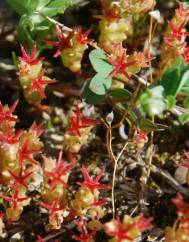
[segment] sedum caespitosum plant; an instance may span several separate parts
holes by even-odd
[[[88,34],[89,35],[91,31],[90,28],[87,32],[83,33],[82,32],[82,28],[79,27],[69,31],[70,32],[64,33],[58,25],[56,25],[55,32],[56,36],[58,37],[58,41],[47,41],[47,44],[50,45],[54,46],[58,49],[57,50],[54,55],[54,57],[62,56],[61,57],[61,58],[63,65],[71,70],[72,72],[79,73],[81,69],[81,62],[85,51],[88,47],[88,44],[92,43],[93,40],[88,38]]]
[[[79,104],[74,107],[73,108],[68,115],[68,120],[69,126],[66,131],[64,135],[64,140],[63,145],[64,149],[72,153],[78,153],[81,148],[86,144],[89,138],[91,131],[91,130],[95,125],[99,124],[99,120],[93,119],[89,117],[84,116],[80,109]]]
[[[43,165],[34,158],[42,152],[43,144],[38,137],[43,133],[43,129],[34,122],[29,131],[21,130],[16,131],[15,125],[18,120],[17,116],[13,114],[18,103],[17,100],[10,108],[7,106],[3,107],[0,103],[0,152],[1,158],[0,171],[1,175],[0,179],[1,183],[5,188],[5,194],[0,194],[0,198],[1,198],[8,203],[4,203],[5,209],[5,213],[4,217],[10,222],[13,222],[19,220],[25,206],[29,205],[33,197],[27,194],[32,190],[31,184],[36,189],[35,184],[36,178],[37,180],[40,173],[42,176],[39,192],[40,192],[39,202],[39,206],[49,213],[49,219],[48,230],[56,229],[60,229],[65,217],[71,216],[72,218],[87,214],[88,213],[91,219],[91,227],[98,223],[98,219],[104,217],[104,211],[102,207],[109,200],[105,199],[99,199],[99,189],[104,189],[110,186],[105,184],[100,184],[99,180],[104,175],[104,169],[101,170],[94,179],[89,176],[85,166],[82,167],[82,172],[85,180],[77,183],[81,186],[76,193],[70,205],[68,202],[68,178],[72,169],[76,166],[77,160],[73,157],[71,162],[66,162],[62,157],[64,153],[60,152],[57,160],[43,155]],[[72,124],[69,129],[70,134],[80,135],[81,131],[86,128],[97,123],[97,121],[86,117],[81,114],[79,109],[77,106],[77,116],[75,117],[71,116]],[[4,226],[2,222],[2,228]]]
[[[94,178],[90,177],[90,176],[85,166],[83,164],[82,168],[82,172],[84,179],[83,183],[82,181],[77,183],[81,186],[78,190],[75,195],[75,199],[73,200],[72,205],[74,211],[76,215],[80,215],[80,216],[84,214],[89,213],[92,220],[97,220],[103,217],[104,216],[104,212],[102,207],[100,207],[108,201],[105,199],[99,199],[99,195],[100,195],[99,189],[106,189],[110,187],[110,185],[108,184],[100,184],[99,180],[101,179],[104,174],[104,167],[101,171],[100,169],[98,173]]]
[[[44,180],[42,189],[41,193],[42,199],[43,201],[39,204],[43,207],[49,211],[49,224],[51,229],[60,229],[65,216],[67,216],[68,212],[67,194],[68,192],[67,187],[68,189],[68,185],[67,183],[69,174],[71,169],[73,169],[76,163],[76,161],[72,161],[71,163],[65,163],[67,162],[62,159],[62,152],[60,152],[57,160],[51,159],[53,158],[48,158],[44,156],[43,174],[43,178]]]
[[[35,175],[38,170],[38,163],[35,159],[35,155],[40,153],[43,147],[43,143],[39,139],[39,137],[43,131],[40,126],[39,126],[34,123],[28,131],[21,130],[15,131],[15,125],[18,120],[17,116],[13,114],[18,103],[17,100],[10,108],[7,106],[3,107],[0,103],[0,130],[0,148],[1,162],[0,169],[1,177],[0,179],[2,184],[6,186],[7,190],[6,194],[0,194],[1,198],[8,202],[8,204],[5,208],[6,218],[10,221],[16,221],[19,219],[24,207],[30,203],[31,198],[27,196],[28,187],[31,182],[35,180]]]
[[[43,66],[44,57],[37,57],[37,50],[35,46],[33,47],[30,55],[28,54],[23,46],[21,46],[22,55],[19,59],[19,66],[18,64],[19,72],[19,77],[20,83],[23,89],[24,95],[27,101],[31,104],[36,104],[34,105],[40,104],[43,99],[46,98],[45,91],[46,85],[54,83],[58,81],[51,79],[45,75],[46,70]]]

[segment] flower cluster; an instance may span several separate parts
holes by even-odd
[[[38,164],[35,159],[35,155],[39,153],[43,146],[42,142],[37,138],[42,134],[42,129],[34,123],[28,131],[21,130],[15,131],[15,125],[18,120],[16,116],[13,113],[19,101],[16,101],[10,108],[7,106],[3,107],[0,103],[0,154],[1,158],[0,173],[1,174],[0,178],[1,184],[6,185],[8,189],[7,191],[8,195],[0,194],[0,197],[8,202],[9,204],[8,208],[6,208],[6,216],[9,221],[14,221],[18,220],[23,210],[22,208],[30,203],[30,198],[26,194],[28,190],[28,186],[30,182],[35,180],[36,168]]]
[[[107,199],[99,199],[99,190],[110,186],[101,184],[99,181],[104,173],[104,168],[93,180],[89,175],[85,167],[82,167],[82,172],[85,179],[84,182],[77,182],[81,186],[76,193],[70,207],[68,203],[68,178],[71,170],[75,167],[77,160],[74,156],[70,158],[71,162],[66,162],[63,158],[63,151],[60,152],[57,160],[42,155],[43,159],[43,167],[36,159],[36,155],[40,155],[43,145],[39,138],[43,131],[41,127],[34,122],[30,129],[27,131],[21,129],[16,131],[15,126],[18,121],[17,116],[13,114],[19,101],[16,101],[11,107],[5,106],[0,102],[0,154],[1,158],[0,171],[0,182],[5,188],[5,193],[0,194],[0,198],[9,203],[5,208],[5,212],[4,216],[9,221],[17,221],[22,213],[25,206],[29,205],[32,198],[30,195],[31,185],[36,183],[41,175],[39,204],[44,210],[48,210],[49,216],[49,220],[48,229],[59,229],[65,217],[69,215],[74,217],[88,212],[93,220],[91,226],[98,223],[94,220],[103,216],[103,211],[102,207],[107,201]],[[70,126],[66,132],[71,136],[82,138],[85,129],[90,130],[92,126],[99,123],[99,121],[86,117],[81,113],[80,109],[77,105],[75,112],[69,116]],[[1,219],[2,224],[1,228],[3,228],[3,220]],[[84,193],[87,197],[82,197]]]
[[[109,201],[106,199],[99,199],[100,192],[98,191],[101,189],[105,189],[110,188],[110,184],[101,184],[99,181],[102,177],[104,174],[104,168],[98,172],[98,173],[95,178],[90,177],[90,176],[85,166],[83,164],[82,169],[82,173],[84,178],[84,182],[78,182],[78,185],[80,185],[80,187],[76,193],[75,198],[72,202],[72,207],[75,215],[79,216],[83,215],[87,213],[91,216],[90,217],[94,223],[104,216],[104,211],[102,207],[102,205],[103,205]]]
[[[81,67],[81,63],[84,52],[88,47],[88,44],[92,43],[93,39],[88,39],[88,35],[90,34],[91,30],[86,31],[88,32],[82,33],[82,28],[76,28],[71,31],[67,34],[66,34],[61,30],[59,26],[56,26],[56,31],[55,31],[58,38],[58,40],[56,41],[47,41],[47,44],[50,45],[57,47],[57,51],[55,52],[54,57],[56,57],[60,55],[62,60],[63,65],[68,68],[73,72],[80,72]]]
[[[32,104],[39,104],[43,98],[44,99],[46,97],[45,93],[45,89],[48,84],[51,84],[57,82],[57,81],[53,79],[53,80],[46,76],[45,75],[45,69],[41,66],[43,65],[44,57],[41,57],[37,58],[37,50],[35,46],[33,48],[31,52],[31,55],[27,54],[27,53],[23,46],[21,46],[22,56],[18,58],[20,62],[19,65],[19,80],[24,92],[24,95],[27,101]]]
[[[65,149],[72,153],[77,153],[83,145],[85,145],[87,141],[91,130],[94,126],[95,125],[99,124],[99,120],[94,119],[84,116],[81,111],[79,105],[76,105],[74,109],[74,111],[70,112],[70,114],[68,118],[69,126],[69,127],[66,131],[65,135],[64,136],[64,145]]]
[[[67,192],[68,185],[67,183],[69,174],[71,169],[73,169],[76,163],[76,160],[74,160],[70,163],[65,163],[67,162],[62,159],[62,152],[60,152],[57,160],[52,159],[44,156],[44,162],[43,171],[44,179],[42,193],[42,198],[44,202],[40,203],[42,207],[46,208],[49,212],[50,213],[49,218],[49,222],[51,229],[59,229],[63,221],[64,215],[67,208],[67,196],[68,190]]]
[[[148,51],[140,52],[136,52],[131,55],[127,55],[126,53],[126,49],[124,48],[123,47],[121,43],[113,46],[114,48],[114,53],[113,51],[108,59],[108,62],[113,66],[113,70],[111,74],[110,73],[110,78],[114,80],[114,88],[116,87],[115,83],[117,83],[120,81],[115,81],[114,78],[115,76],[124,82],[127,82],[131,77],[133,75],[137,73],[143,68],[149,67],[150,62],[153,58],[149,55]]]

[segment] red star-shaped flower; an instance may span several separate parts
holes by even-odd
[[[106,189],[112,187],[108,184],[100,184],[100,182],[99,181],[104,174],[105,169],[104,168],[100,170],[96,177],[94,178],[90,177],[88,172],[85,166],[83,164],[82,168],[82,172],[84,179],[84,181],[82,182],[77,182],[80,186],[89,188],[92,192],[96,189]]]
[[[13,112],[14,112],[17,106],[19,101],[17,101],[19,100],[15,101],[13,105],[7,110],[4,108],[3,107],[1,101],[0,104],[0,123],[4,121],[12,121],[17,122],[18,120],[18,118],[13,116]]]
[[[18,193],[18,189],[17,191],[16,189],[12,197],[6,196],[7,195],[0,194],[0,198],[2,198],[7,201],[11,203],[13,207],[13,209],[16,209],[18,205],[18,204],[22,202],[31,199],[28,197],[19,197]]]
[[[26,172],[24,174],[23,169],[22,167],[21,167],[18,173],[18,175],[14,173],[10,170],[8,170],[8,171],[14,180],[13,182],[12,180],[10,185],[12,185],[10,186],[16,189],[18,189],[22,186],[26,188],[27,189],[28,187],[25,181],[27,178],[31,176],[33,172],[32,171]]]
[[[93,41],[93,39],[89,39],[88,36],[91,32],[93,30],[91,29],[90,29],[84,33],[82,33],[82,28],[80,27],[76,28],[75,27],[74,31],[77,38],[77,40],[80,44],[84,45],[91,44]]]
[[[130,77],[127,70],[127,67],[132,66],[136,61],[127,62],[127,58],[126,51],[122,46],[121,44],[117,44],[119,45],[115,45],[115,54],[113,54],[108,58],[108,62],[114,67],[114,69],[110,75],[111,78],[118,74],[123,74],[129,79]]]
[[[21,47],[22,57],[19,57],[19,60],[24,62],[30,65],[33,65],[38,64],[38,63],[43,61],[44,59],[44,57],[41,57],[37,58],[36,55],[37,51],[36,46],[33,47],[31,53],[31,55],[28,55],[24,47],[21,44]]]
[[[72,169],[73,169],[76,163],[75,161],[71,162],[72,163],[66,164],[65,162],[62,158],[62,150],[59,154],[56,165],[55,169],[52,171],[45,171],[45,175],[51,179],[50,186],[52,189],[58,184],[62,184],[64,187],[68,187],[68,184],[66,183],[62,177],[63,176],[64,176]],[[48,160],[45,156],[44,158],[48,163]]]
[[[77,241],[84,242],[89,242],[93,241],[94,236],[96,232],[97,231],[93,230],[89,232],[88,231],[86,227],[86,224],[83,218],[81,220],[77,222],[77,225],[80,231],[80,235],[77,236],[77,235],[72,236],[73,239]]]
[[[41,206],[45,208],[50,212],[50,216],[52,216],[52,217],[56,215],[57,212],[65,209],[65,207],[61,207],[59,203],[59,199],[57,196],[53,201],[53,203],[51,204],[43,202],[40,203]]]
[[[29,138],[25,139],[18,152],[19,162],[19,163],[21,166],[24,160],[30,162],[34,164],[37,164],[37,162],[33,157],[38,151],[39,153],[39,149],[33,149],[31,148],[29,143],[29,139],[27,139]]]
[[[43,79],[43,77],[45,72],[44,68],[39,75],[38,78],[33,81],[32,84],[31,88],[29,89],[29,93],[31,93],[35,90],[39,92],[39,93],[44,99],[46,96],[44,90],[45,86],[48,84],[52,84],[57,82],[57,80],[45,79]]]
[[[24,131],[22,130],[20,130],[15,133],[13,131],[11,127],[8,127],[7,132],[7,134],[4,134],[4,133],[0,131],[0,140],[5,143],[12,144],[18,143],[20,138],[22,135]]]
[[[58,48],[54,55],[54,57],[59,57],[57,56],[61,55],[63,49],[71,47],[71,45],[70,41],[74,35],[74,31],[69,32],[69,34],[67,35],[64,34],[58,25],[56,25],[55,30],[56,36],[57,34],[58,40],[56,41],[46,41],[47,44],[50,45],[54,46]]]
[[[54,55],[54,57],[58,57],[62,53],[63,49],[67,48],[71,48],[72,44],[71,41],[74,36],[76,36],[77,42],[83,45],[85,45],[89,44],[93,41],[92,39],[88,39],[88,35],[90,34],[91,30],[92,29],[90,29],[84,33],[82,33],[82,29],[80,28],[76,28],[69,32],[68,35],[65,35],[62,31],[58,25],[56,25],[55,30],[56,33],[58,38],[58,41],[46,41],[47,44],[54,46],[58,48]]]
[[[135,227],[135,223],[133,223],[127,226],[126,225],[121,223],[120,218],[117,218],[115,222],[115,226],[113,226],[109,223],[105,224],[105,228],[106,232],[109,236],[116,237],[116,241],[119,242],[123,242],[124,240],[133,241],[133,238],[127,234],[130,233]]]
[[[97,120],[86,117],[82,114],[78,105],[77,104],[75,114],[74,116],[70,116],[69,118],[69,122],[70,126],[68,130],[68,132],[75,134],[80,136],[80,129],[89,127],[95,125],[99,124],[99,121]]]

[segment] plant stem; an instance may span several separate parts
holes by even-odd
[[[112,182],[112,208],[113,218],[115,218],[115,181],[117,168],[118,162],[122,155],[128,144],[128,142],[126,142],[122,149],[117,157],[114,162],[114,168]]]

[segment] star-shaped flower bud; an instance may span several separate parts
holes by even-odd
[[[52,84],[57,82],[57,80],[45,79],[43,79],[44,77],[45,70],[43,69],[39,75],[37,79],[33,80],[32,84],[29,90],[29,93],[31,93],[35,91],[36,90],[44,99],[46,96],[44,90],[45,86],[48,84]]]
[[[32,171],[26,172],[24,172],[22,167],[21,167],[18,173],[19,174],[16,174],[10,170],[8,170],[8,171],[12,177],[13,179],[13,181],[11,180],[10,184],[13,188],[18,190],[21,187],[25,187],[27,190],[28,186],[29,185],[27,185],[25,180],[31,176],[33,172]]]
[[[43,202],[40,203],[40,205],[44,208],[45,208],[49,211],[50,215],[50,216],[54,217],[52,216],[56,215],[57,212],[65,209],[64,205],[62,208],[59,203],[60,203],[59,199],[57,196],[53,201],[53,203],[51,204]]]
[[[100,184],[100,182],[99,181],[104,174],[105,170],[104,168],[100,170],[96,177],[94,178],[90,177],[90,176],[85,166],[83,164],[82,168],[82,172],[84,179],[84,181],[82,182],[77,182],[77,184],[78,184],[82,187],[87,187],[92,192],[96,189],[106,189],[112,187],[108,184]]]
[[[22,135],[24,131],[22,129],[18,131],[15,133],[14,133],[12,128],[10,127],[8,127],[7,130],[7,134],[4,134],[4,133],[0,131],[0,140],[5,143],[10,144],[14,144],[19,142],[20,138]]]
[[[0,194],[0,198],[2,198],[7,201],[12,205],[13,209],[14,209],[16,210],[18,206],[19,203],[23,203],[21,202],[31,199],[28,197],[19,197],[18,190],[15,190],[14,194],[12,194],[14,195],[10,197],[2,194]]]
[[[126,50],[123,48],[121,44],[117,44],[119,45],[115,45],[115,53],[112,54],[108,59],[108,61],[114,68],[110,76],[112,78],[118,74],[122,74],[126,76],[129,80],[130,79],[129,72],[128,74],[127,68],[131,66],[137,62],[135,61],[131,61],[129,62],[127,61],[128,57],[126,54]]]
[[[69,32],[67,35],[63,33],[63,32],[58,25],[56,25],[55,30],[55,32],[58,38],[58,41],[46,41],[47,44],[54,46],[58,48],[54,55],[54,57],[58,57],[62,52],[65,48],[71,48],[72,46],[72,40],[75,36],[76,38],[76,39],[79,44],[86,45],[92,43],[93,40],[92,39],[88,39],[88,35],[90,34],[91,30],[92,29],[90,29],[84,33],[82,33],[82,29],[80,28],[76,28]]]
[[[13,112],[14,112],[17,106],[19,101],[17,101],[19,100],[15,101],[13,105],[9,108],[8,109],[7,111],[6,108],[5,109],[0,101],[0,125],[1,123],[1,122],[6,121],[10,121],[10,122],[12,121],[17,122],[18,120],[18,118],[13,116]]]
[[[68,187],[68,184],[64,180],[63,176],[67,175],[70,170],[73,169],[76,163],[76,161],[74,161],[70,163],[66,163],[62,158],[62,150],[59,154],[56,164],[56,167],[52,170],[54,171],[45,171],[45,175],[49,178],[50,178],[50,186],[52,190],[57,184],[62,184],[63,187]],[[48,158],[44,157],[44,158],[48,163]]]
[[[68,130],[69,133],[75,134],[80,136],[81,135],[80,133],[80,129],[89,127],[95,125],[99,124],[99,121],[97,120],[86,117],[82,114],[78,105],[77,104],[74,116],[70,116],[69,118],[69,122],[70,126]]]
[[[94,237],[96,232],[97,231],[93,230],[89,232],[88,231],[86,225],[86,223],[83,218],[81,220],[77,222],[77,225],[80,232],[80,235],[77,236],[77,235],[72,236],[73,239],[77,241],[84,242],[90,242],[94,241]]]
[[[19,162],[19,163],[21,166],[23,162],[26,161],[34,164],[38,164],[36,160],[33,157],[35,154],[39,152],[39,149],[33,149],[31,148],[29,143],[29,139],[27,139],[29,138],[25,139],[18,152]]]
[[[82,28],[80,27],[76,28],[74,30],[78,43],[84,45],[91,44],[93,41],[93,39],[89,39],[88,36],[91,32],[93,30],[91,29],[90,29],[84,33],[82,33]]]
[[[122,242],[126,240],[128,241],[132,241],[133,242],[133,238],[128,234],[135,228],[135,223],[132,223],[126,226],[126,225],[121,223],[120,218],[118,218],[114,221],[111,221],[105,224],[105,229],[106,233],[110,236],[115,237],[117,242]]]
[[[59,57],[57,56],[61,55],[63,49],[71,47],[71,42],[70,42],[72,38],[74,35],[74,31],[69,32],[68,35],[65,35],[61,29],[58,25],[56,25],[55,30],[56,36],[57,34],[58,40],[56,41],[46,41],[47,44],[50,45],[57,47],[57,51],[55,52],[54,57]]]
[[[37,51],[36,46],[33,47],[31,53],[31,55],[28,55],[24,47],[21,44],[21,47],[22,57],[19,57],[19,60],[24,62],[30,65],[33,65],[38,64],[38,63],[43,61],[44,59],[44,57],[41,57],[37,58]]]

